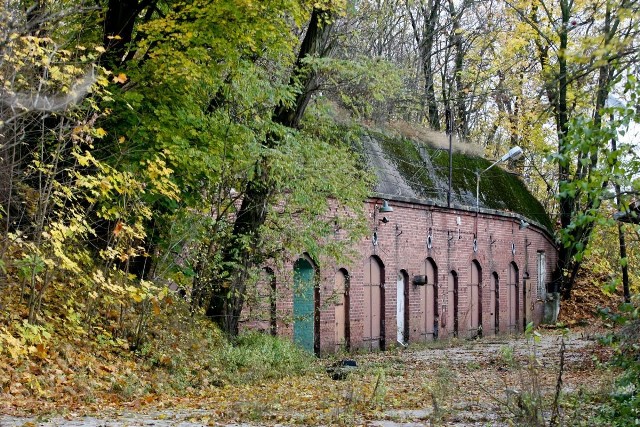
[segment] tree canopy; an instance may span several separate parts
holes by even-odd
[[[289,0],[233,1],[112,0],[98,3],[50,0],[13,2],[0,5],[0,216],[2,220],[0,272],[18,286],[31,323],[43,316],[49,294],[62,289],[73,294],[68,315],[86,328],[112,329],[111,336],[139,344],[146,319],[171,285],[190,293],[193,310],[203,310],[231,335],[236,334],[245,293],[266,258],[278,262],[304,250],[317,260],[345,257],[350,239],[330,239],[337,226],[356,239],[363,231],[357,215],[373,184],[354,148],[362,142],[354,122],[379,125],[404,122],[454,133],[463,143],[480,147],[488,158],[497,158],[514,144],[525,148],[525,159],[514,165],[553,218],[561,251],[558,267],[567,299],[596,227],[611,223],[612,213],[602,202],[613,198],[622,212],[637,194],[637,159],[620,132],[638,117],[633,105],[637,101],[638,5],[625,0],[598,2],[559,0],[473,2],[434,0],[359,2]],[[100,309],[121,307],[113,320],[99,316]]]

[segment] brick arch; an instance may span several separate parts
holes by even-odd
[[[277,333],[276,290],[276,277],[274,271],[269,267],[264,267],[259,272],[259,274],[252,286],[247,286],[243,296],[244,301],[239,320],[239,326],[242,330],[249,329],[256,330],[274,335]]]

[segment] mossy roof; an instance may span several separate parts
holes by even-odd
[[[366,131],[363,135],[363,147],[367,163],[376,174],[378,179],[376,189],[378,193],[446,205],[447,201],[449,169],[449,154],[446,150],[401,137],[390,136],[380,132]],[[491,209],[499,211],[516,213],[552,231],[552,223],[542,204],[530,193],[520,177],[497,165],[481,174],[479,205],[480,209]],[[475,209],[477,173],[489,167],[493,162],[477,156],[454,151],[452,157],[452,180],[451,201],[452,205],[466,206]]]

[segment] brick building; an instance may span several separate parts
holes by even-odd
[[[418,176],[424,164],[415,164],[416,169],[398,167],[399,163],[412,155],[407,150],[421,148],[411,141],[396,141],[390,149],[371,137],[365,144],[366,159],[373,167],[379,179],[375,195],[364,202],[370,234],[357,245],[357,255],[346,265],[319,264],[307,254],[301,254],[287,265],[284,273],[265,269],[257,297],[247,302],[246,323],[293,339],[304,347],[317,353],[328,353],[346,349],[376,350],[395,345],[453,336],[474,337],[522,331],[528,322],[539,323],[543,317],[546,284],[551,280],[551,272],[556,263],[557,251],[550,232],[550,222],[539,203],[526,191],[520,179],[501,170],[479,176],[490,162],[471,156],[457,157],[466,166],[449,194],[438,175],[433,152],[418,150],[431,167],[423,181],[407,178]],[[481,196],[476,199],[474,189],[484,179]],[[434,189],[438,197],[428,197],[421,189]],[[383,208],[385,200],[393,211]],[[335,238],[341,238],[337,229]]]

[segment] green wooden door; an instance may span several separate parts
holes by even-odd
[[[293,307],[294,323],[293,334],[294,342],[310,352],[314,352],[314,315],[315,311],[314,290],[314,268],[305,258],[299,258],[294,265],[294,288]]]

